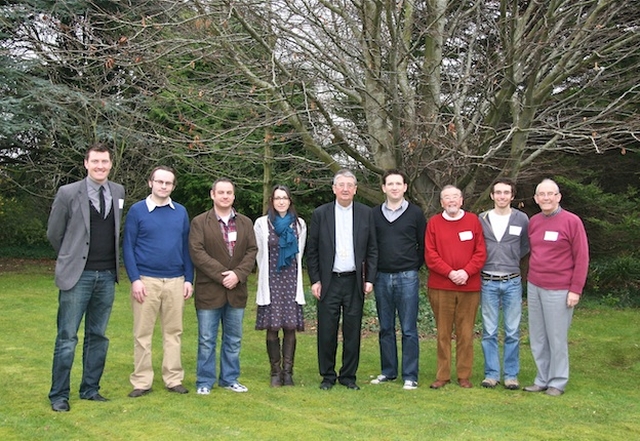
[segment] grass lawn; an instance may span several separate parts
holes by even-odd
[[[101,393],[111,400],[105,404],[78,400],[78,389],[81,373],[81,337],[72,374],[71,412],[64,414],[51,412],[48,397],[58,295],[53,283],[53,262],[25,263],[14,269],[0,263],[0,440],[132,440],[234,439],[245,440],[629,440],[640,439],[640,310],[614,310],[581,304],[576,311],[570,335],[571,377],[566,393],[559,398],[502,389],[488,390],[479,387],[483,372],[480,340],[475,343],[474,388],[466,391],[453,384],[435,392],[428,387],[435,374],[435,340],[426,338],[421,342],[420,387],[414,391],[403,391],[401,381],[375,386],[367,382],[379,372],[377,335],[367,335],[363,340],[358,382],[363,390],[354,392],[338,385],[328,392],[319,390],[314,330],[299,334],[295,373],[296,387],[270,389],[264,331],[254,331],[255,309],[252,298],[245,314],[240,381],[249,388],[249,393],[239,394],[215,388],[208,397],[194,394],[197,326],[193,301],[189,299],[184,318],[183,363],[186,371],[185,386],[191,390],[187,395],[170,394],[164,388],[159,374],[162,354],[159,327],[154,341],[156,377],[151,395],[136,399],[126,397],[131,389],[128,378],[132,368],[132,321],[126,276],[118,289],[108,332],[111,342]],[[535,373],[526,334],[522,336],[520,381],[524,385],[532,383]]]

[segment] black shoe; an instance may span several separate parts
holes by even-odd
[[[104,402],[110,401],[109,400],[98,393],[97,393],[93,395],[93,396],[85,398],[81,398],[83,399],[91,401]]]
[[[334,385],[334,383],[327,380],[323,380],[320,385],[320,389],[323,390],[330,390]]]
[[[128,394],[128,397],[135,398],[137,398],[145,395],[151,392],[152,389],[150,388],[148,389],[135,389]]]
[[[345,386],[347,389],[354,390],[360,390],[360,387],[354,382],[352,383],[345,384]]]
[[[69,412],[70,410],[70,406],[68,400],[62,399],[64,400],[57,401],[51,404],[52,410],[56,412]]]
[[[168,392],[172,392],[180,394],[187,394],[188,392],[188,390],[181,384],[178,385],[173,387],[167,387]]]

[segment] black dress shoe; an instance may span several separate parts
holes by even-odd
[[[68,401],[66,400],[61,400],[51,404],[52,410],[56,412],[69,412],[70,410],[70,406]]]
[[[347,389],[354,390],[360,390],[360,387],[354,382],[352,383],[345,384],[345,386]]]
[[[327,380],[321,382],[320,387],[321,390],[330,390],[334,385],[334,383],[329,381],[325,381]]]
[[[93,396],[85,398],[81,398],[83,399],[91,401],[105,402],[109,401],[108,399],[102,396],[98,393],[97,393],[93,395]]]

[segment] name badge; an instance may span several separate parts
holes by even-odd
[[[519,236],[521,235],[522,227],[518,226],[510,225],[509,228],[509,234],[512,235]]]
[[[230,232],[229,231],[228,236],[230,242],[235,242],[237,239],[237,232]]]
[[[559,233],[555,231],[545,231],[544,238],[545,241],[557,241],[558,239]]]
[[[118,199],[118,206],[120,210],[122,210],[124,206],[124,199]]]
[[[473,235],[472,231],[461,231],[463,232],[459,232],[459,237],[460,241],[468,241],[473,239]]]

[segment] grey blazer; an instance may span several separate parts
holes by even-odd
[[[86,179],[60,187],[54,200],[48,220],[47,237],[57,254],[55,273],[55,284],[61,290],[69,290],[75,286],[84,270],[89,251],[90,237],[90,210]],[[125,188],[121,185],[108,181],[113,201],[112,208],[114,213],[115,225],[116,268],[119,268],[119,253],[120,227],[125,194]],[[116,270],[116,281],[118,281],[118,275]]]

